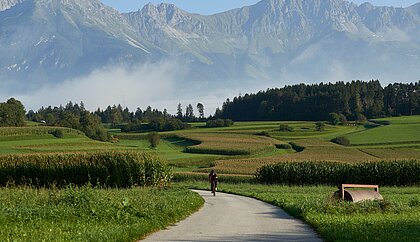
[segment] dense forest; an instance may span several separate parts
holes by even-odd
[[[104,110],[98,109],[94,112],[90,112],[85,109],[83,102],[74,104],[70,102],[64,106],[41,108],[37,111],[30,110],[26,116],[29,121],[41,122],[51,126],[62,126],[80,130],[86,133],[87,136],[91,138],[104,141],[110,139],[101,123],[110,123],[112,127],[121,128],[122,132],[140,132],[163,131],[168,131],[189,128],[190,126],[182,121],[193,121],[202,120],[202,118],[194,116],[193,109],[191,104],[187,106],[185,116],[178,103],[178,115],[170,115],[166,110],[160,111],[157,109],[152,109],[149,105],[144,111],[137,107],[136,112],[131,112],[128,108],[124,108],[120,105],[109,106]],[[198,104],[199,109],[200,117],[204,109],[202,104]]]
[[[236,97],[232,100],[227,99],[223,104],[222,109],[216,109],[215,118],[229,118],[235,121],[291,120],[327,120],[330,113],[335,113],[344,115],[348,120],[356,120],[361,116],[369,118],[374,118],[386,116],[409,115],[416,115],[420,114],[420,82],[406,84],[398,83],[390,84],[383,88],[378,80],[366,82],[362,81],[354,81],[346,83],[342,82],[324,84],[324,83],[308,85],[303,84],[288,86],[281,88],[268,89],[254,94],[247,94],[243,96]]]

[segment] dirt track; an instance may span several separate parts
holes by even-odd
[[[148,237],[143,241],[322,241],[313,231],[310,227],[299,220],[295,219],[280,209],[272,205],[250,198],[222,193],[218,193],[215,197],[208,191],[197,191],[205,200],[205,204],[202,209],[185,220],[171,227],[167,230],[163,230]]]

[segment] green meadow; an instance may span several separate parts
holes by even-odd
[[[13,187],[13,182],[0,190],[0,241],[26,241],[36,235],[35,241],[63,240],[68,241],[133,241],[184,218],[202,206],[203,200],[186,188],[208,188],[205,182],[208,170],[215,169],[221,178],[220,190],[253,197],[276,205],[309,224],[327,241],[382,241],[397,240],[414,241],[419,238],[420,194],[418,185],[409,187],[385,187],[380,191],[385,198],[385,202],[354,204],[330,200],[331,194],[337,189],[329,186],[308,186],[298,187],[259,185],[255,184],[254,175],[263,166],[282,162],[311,161],[341,162],[352,164],[364,162],[420,160],[420,116],[374,119],[362,125],[336,126],[327,124],[324,130],[318,131],[314,122],[236,122],[232,127],[206,128],[204,123],[193,123],[191,129],[159,133],[161,137],[160,142],[155,149],[151,148],[145,133],[122,133],[117,129],[107,129],[115,138],[112,143],[95,141],[78,131],[64,128],[37,126],[34,122],[23,128],[0,128],[0,156],[5,157],[9,155],[19,156],[37,155],[45,157],[61,155],[70,155],[113,152],[142,152],[155,154],[162,163],[170,167],[174,175],[174,185],[165,188],[160,186],[149,188],[138,186],[130,188],[94,187],[90,185],[58,188],[53,186],[34,188],[31,184]],[[349,138],[350,147],[332,143],[331,139],[342,136]],[[280,125],[290,126],[292,131],[280,131]],[[56,129],[62,130],[63,137],[53,136]]]
[[[129,189],[93,188],[89,186],[75,187],[70,186],[64,189],[32,189],[28,187],[12,187],[0,188],[0,241],[7,241],[136,241],[151,233],[175,223],[191,214],[202,206],[203,200],[199,195],[183,188],[143,188],[137,187]]]

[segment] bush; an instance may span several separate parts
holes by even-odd
[[[328,118],[328,122],[333,125],[338,125],[340,122],[340,117],[337,113],[331,112],[333,113],[329,113]]]
[[[147,137],[148,137],[148,140],[150,143],[151,148],[156,148],[158,145],[160,141],[160,135],[156,132],[153,132],[149,133]]]
[[[349,140],[345,137],[337,137],[333,139],[332,138],[331,142],[341,145],[346,146],[350,146],[350,140]]]
[[[229,119],[216,119],[214,120],[208,120],[206,123],[206,127],[228,127],[233,125],[234,124],[233,120]]]
[[[255,134],[256,135],[261,136],[270,137],[270,134],[266,131],[262,131]]]
[[[356,121],[358,124],[362,124],[366,122],[367,120],[367,118],[362,114],[357,114]]]
[[[296,151],[299,152],[303,151],[305,148],[305,147],[299,145],[293,142],[290,142],[291,147]]]
[[[276,148],[281,149],[292,149],[292,145],[291,145],[287,143],[284,143],[280,144],[275,144]]]
[[[340,113],[339,118],[341,125],[348,125],[348,121],[345,115],[341,114]]]
[[[60,129],[54,129],[56,130],[51,130],[50,133],[51,134],[55,137],[58,138],[63,138],[64,136],[64,134],[62,130]]]
[[[149,132],[153,131],[158,132],[167,131],[180,130],[187,129],[191,127],[188,123],[184,123],[180,120],[175,118],[162,118],[158,117],[160,118],[155,118],[150,120],[148,124],[145,124],[140,121],[139,120],[130,122],[127,124],[122,126],[121,129],[122,132]]]
[[[68,184],[82,185],[89,184],[110,187],[131,187],[136,185],[141,186],[156,186],[165,185],[169,183],[172,177],[172,173],[170,169],[160,161],[158,157],[150,154],[129,152],[111,152],[109,153],[85,153],[63,154],[40,154],[0,156],[0,186],[4,186],[12,184],[21,185],[31,185],[39,187],[50,186],[57,186],[61,187]]]
[[[371,162],[365,162],[353,164],[334,162],[316,162],[312,161],[298,162],[284,162],[266,165],[257,170],[256,177],[257,181],[261,183],[276,184],[303,185],[336,185],[344,183],[377,184],[391,186],[420,185],[420,160],[413,160],[411,161],[393,161]]]
[[[279,128],[280,131],[287,132],[291,132],[293,131],[293,127],[290,126],[285,124],[281,124]]]
[[[324,131],[325,129],[325,123],[323,122],[316,122],[315,125],[317,127],[315,127],[317,131]]]

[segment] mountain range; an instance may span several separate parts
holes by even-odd
[[[280,85],[293,81],[313,82],[358,79],[379,79],[383,81],[417,81],[420,77],[420,3],[405,8],[379,7],[367,3],[359,5],[343,0],[263,0],[254,5],[206,16],[186,12],[172,4],[146,5],[137,12],[122,13],[96,0],[0,0],[0,88],[19,89],[35,88],[40,84],[61,82],[88,75],[93,71],[107,66],[122,65],[134,66],[143,63],[158,63],[165,60],[173,60],[181,66],[187,66],[187,72],[179,82],[215,87],[224,82],[239,86],[243,82],[273,81]]]

